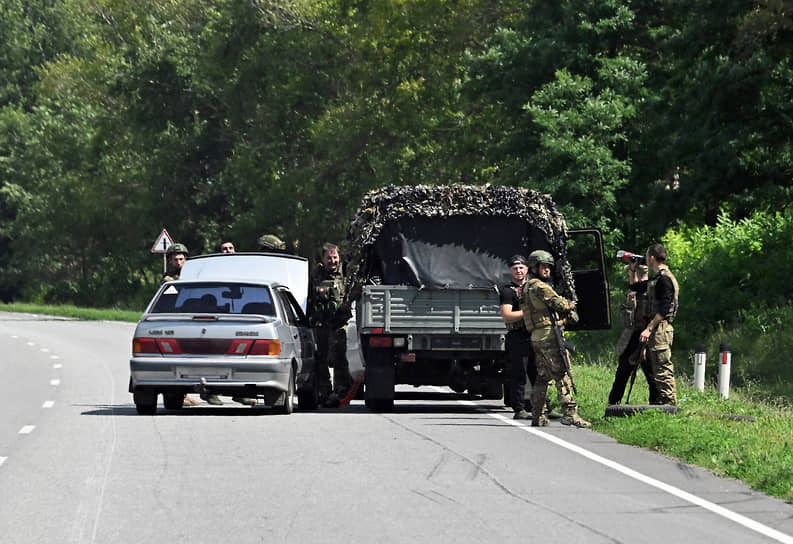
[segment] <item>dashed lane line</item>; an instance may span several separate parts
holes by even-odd
[[[24,425],[18,432],[18,434],[31,434],[35,428],[35,425]]]
[[[51,408],[54,406],[54,401],[50,400],[47,400],[49,401],[45,401],[42,405],[42,408],[46,409]]]

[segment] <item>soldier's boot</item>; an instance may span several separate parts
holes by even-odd
[[[536,383],[532,390],[532,405],[533,409],[532,414],[532,427],[542,426],[546,426],[550,423],[545,413],[546,403],[545,403],[547,391],[547,384]]]
[[[539,415],[535,416],[532,412],[532,421],[531,426],[534,427],[546,426],[549,425],[549,419],[544,415]]]
[[[550,398],[546,397],[546,405],[545,403],[546,416],[550,419],[562,419],[563,415],[553,410],[550,403]]]
[[[583,419],[578,412],[576,403],[569,403],[564,406],[564,414],[560,421],[561,424],[581,428],[591,428],[591,423]]]

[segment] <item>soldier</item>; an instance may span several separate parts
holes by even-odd
[[[273,253],[286,253],[286,244],[277,236],[273,234],[263,234],[258,240],[258,247],[259,251],[265,251]]]
[[[347,344],[346,325],[351,313],[343,307],[344,289],[344,280],[338,247],[330,243],[325,243],[322,248],[321,260],[311,279],[309,307],[309,318],[314,331],[317,348],[317,371],[319,378],[319,395],[327,407],[338,407],[341,399],[345,397],[352,383],[346,352]],[[334,368],[332,392],[329,368]]]
[[[580,417],[577,410],[577,404],[571,394],[571,383],[561,351],[566,348],[558,343],[554,329],[554,317],[561,316],[571,320],[575,319],[575,301],[568,300],[556,293],[549,283],[554,259],[548,251],[538,250],[530,254],[527,263],[533,275],[524,286],[521,306],[528,330],[531,330],[532,347],[535,354],[538,375],[532,393],[532,406],[537,408],[532,413],[532,426],[546,426],[549,420],[539,407],[544,407],[548,387],[551,380],[555,381],[558,397],[563,410],[562,424],[585,428],[592,427],[589,422]]]
[[[674,333],[672,323],[677,313],[679,289],[678,283],[666,264],[667,252],[662,243],[649,246],[646,255],[647,264],[654,273],[652,277],[644,282],[640,281],[632,285],[631,289],[639,293],[646,292],[650,307],[651,320],[640,334],[640,342],[644,345],[648,359],[651,365],[657,390],[657,404],[676,405],[676,388],[673,364],[671,358],[671,349]]]
[[[169,281],[178,280],[183,266],[188,255],[188,251],[185,245],[180,243],[174,243],[166,250],[167,260],[167,265],[166,272],[162,278],[162,283]]]
[[[650,308],[646,293],[639,293],[629,290],[626,298],[626,302],[622,304],[621,310],[624,329],[618,342],[616,349],[618,357],[618,365],[612,387],[608,399],[609,404],[619,404],[622,399],[627,382],[639,364],[648,382],[650,404],[657,404],[657,393],[652,368],[639,339],[641,333],[650,321]],[[646,281],[648,277],[647,273],[648,267],[639,263],[635,260],[625,267],[628,271],[629,286],[639,281]]]
[[[531,405],[526,410],[525,401],[525,394],[527,375],[533,388],[537,374],[534,358],[534,354],[531,348],[531,339],[523,318],[523,312],[520,308],[520,290],[525,283],[528,270],[526,258],[521,255],[515,255],[510,258],[510,271],[512,275],[512,282],[501,287],[500,294],[500,314],[508,331],[506,335],[505,347],[509,365],[508,382],[505,392],[507,403],[514,411],[514,419],[530,419]]]

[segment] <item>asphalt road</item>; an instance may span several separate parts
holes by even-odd
[[[127,386],[132,324],[60,320],[27,315],[0,314],[0,543],[97,543],[182,542],[186,543],[333,542],[439,542],[472,543],[508,541],[595,543],[716,542],[722,543],[793,542],[793,507],[701,470],[641,449],[621,445],[595,432],[554,425],[537,430],[514,420],[498,401],[472,401],[434,388],[407,389],[398,397],[393,414],[373,414],[359,400],[344,409],[277,415],[262,408],[205,405],[148,416],[137,416]]]

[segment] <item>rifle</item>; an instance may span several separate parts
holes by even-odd
[[[568,351],[575,351],[575,346],[571,343],[564,339],[562,327],[559,323],[560,319],[556,311],[552,311],[551,315],[553,322],[553,327],[562,360],[568,376],[569,376],[573,393],[577,395],[577,389],[572,374]]]

